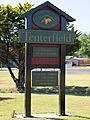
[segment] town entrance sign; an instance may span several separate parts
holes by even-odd
[[[32,9],[29,11],[19,16],[18,19],[22,19],[25,18],[25,29],[21,30],[19,30],[19,35],[20,43],[25,43],[25,115],[26,117],[30,117],[31,115],[31,86],[59,86],[59,114],[61,115],[65,115],[65,63],[66,49],[66,45],[75,43],[74,42],[74,39],[75,35],[73,30],[71,31],[67,31],[66,26],[67,22],[72,22],[76,20],[49,2],[45,2],[37,7]],[[61,71],[60,72],[54,71],[33,71],[31,74],[31,70],[34,68],[57,68]]]

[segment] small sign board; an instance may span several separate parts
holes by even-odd
[[[60,45],[52,44],[31,44],[31,64],[32,68],[36,68],[34,67],[39,68],[56,68],[60,67],[59,62],[60,64],[60,50],[61,46]]]
[[[58,71],[32,71],[32,86],[58,86]]]
[[[32,48],[33,49],[32,52],[32,57],[39,57],[48,58],[46,57],[50,58],[54,58],[59,57],[59,48],[57,47],[44,47],[38,46],[40,47],[37,46]]]
[[[57,31],[43,30],[32,30],[26,29],[22,29],[20,30],[19,31],[19,38],[21,43],[41,43],[56,44],[73,44],[74,43],[74,39],[75,35],[73,31]]]

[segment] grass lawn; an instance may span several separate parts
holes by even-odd
[[[0,96],[0,120],[19,120],[16,118],[12,118],[12,115],[14,109],[17,114],[23,114],[24,112],[24,94],[14,93],[1,93]],[[61,120],[86,120],[90,119],[90,97],[78,96],[66,95],[66,113],[69,113],[73,115],[73,117],[60,117],[60,119]],[[32,94],[32,114],[37,114],[35,113],[40,114],[40,113],[43,114],[50,113],[54,114],[58,113],[58,95],[39,94]],[[39,117],[39,120],[46,120],[44,119],[40,119]],[[59,120],[59,119],[55,119],[55,120]],[[35,120],[37,120],[36,118]]]
[[[90,74],[66,74],[66,86],[77,86],[86,87],[90,87]]]
[[[23,114],[24,112],[24,94],[16,93],[10,93],[8,92],[12,89],[15,89],[15,85],[7,70],[4,70],[0,71],[0,91],[3,91],[3,93],[0,93],[0,120],[19,120],[21,119],[13,118],[12,119],[12,115],[14,109],[17,114]],[[90,96],[82,96],[66,95],[66,113],[69,113],[73,115],[73,117],[67,117],[63,116],[59,118],[55,119],[46,119],[49,120],[89,120],[90,118]],[[32,113],[35,114],[44,114],[49,113],[54,114],[58,114],[58,95],[54,94],[53,95],[47,94],[32,94]],[[66,85],[69,86],[79,86],[86,87],[86,86],[90,87],[90,75],[88,74],[70,74],[66,74]],[[17,70],[14,70],[15,75],[17,76]],[[38,120],[46,120],[44,118],[40,119],[39,117]],[[38,119],[30,119],[32,120],[36,120]],[[21,120],[23,120],[22,118]]]
[[[0,91],[8,92],[8,91],[13,89],[14,90],[15,89],[16,91],[15,84],[12,79],[8,71],[9,70],[0,70]],[[16,69],[12,71],[14,72],[14,73],[17,78],[18,72]]]
[[[66,86],[77,86],[86,87],[90,87],[90,74],[66,74]],[[15,88],[15,85],[8,71],[7,70],[3,70],[1,71],[0,72],[0,90],[2,87],[2,90],[4,85],[4,89],[13,88]],[[17,70],[13,70],[15,75],[16,75],[17,78],[18,72]],[[86,67],[89,69],[90,69],[90,67]],[[81,69],[79,67],[76,68]]]

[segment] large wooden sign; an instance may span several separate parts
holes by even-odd
[[[52,31],[48,30],[50,31],[46,30],[30,30],[23,29],[19,30],[19,38],[21,43],[42,43],[46,44],[44,43],[53,44],[73,44],[74,43],[74,39],[75,35],[73,31]]]
[[[65,62],[66,48],[66,44],[70,44],[69,45],[74,43],[74,39],[75,35],[73,31],[67,31],[66,28],[66,23],[75,21],[75,19],[73,18],[65,12],[58,8],[54,5],[47,1],[41,5],[40,5],[33,9],[19,16],[18,19],[26,18],[25,19],[25,29],[19,30],[19,37],[20,43],[25,43],[25,115],[28,117],[32,116],[31,113],[31,69],[34,68],[38,67],[39,68],[48,68],[50,67],[55,68],[59,67],[61,72],[59,74],[60,78],[59,85],[59,114],[61,115],[65,115]],[[42,71],[32,72],[32,85],[35,86],[57,86],[58,84],[58,73],[56,72]]]
[[[32,71],[32,86],[58,86],[58,71]]]

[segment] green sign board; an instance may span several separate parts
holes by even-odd
[[[40,10],[42,11],[38,11],[34,14],[33,19],[34,24],[36,24],[38,26],[42,28],[51,28],[57,25],[58,23],[59,25],[59,19],[60,19],[59,15],[56,14],[50,10]]]
[[[32,30],[26,29],[28,30],[24,29],[20,29],[22,30],[19,30],[19,39],[21,43],[41,43],[56,44],[73,44],[74,43],[74,39],[75,35],[73,31],[55,31],[41,30]]]
[[[32,56],[35,57],[52,57],[52,58],[60,56],[59,55],[59,48],[55,47],[40,47],[36,46],[38,47],[33,47],[33,51],[32,49],[33,53]]]
[[[32,86],[58,86],[58,71],[32,71]]]

